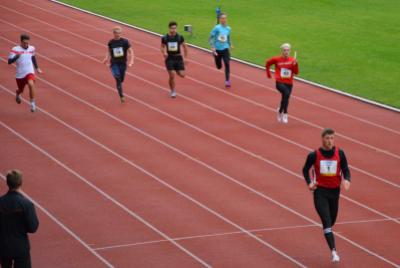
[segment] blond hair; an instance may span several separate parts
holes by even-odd
[[[291,49],[291,45],[289,43],[285,43],[281,45],[280,47],[281,49],[288,48],[286,49]]]
[[[114,31],[112,32],[122,32],[122,28],[120,26],[116,26],[115,27],[114,26],[112,30]]]

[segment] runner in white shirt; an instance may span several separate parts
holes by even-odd
[[[34,97],[35,97],[35,75],[34,66],[38,73],[42,73],[41,69],[38,67],[35,55],[35,48],[29,45],[30,38],[27,34],[22,34],[20,38],[21,44],[12,48],[11,52],[8,59],[8,64],[16,63],[16,81],[18,86],[18,90],[16,92],[16,101],[19,105],[21,102],[21,95],[23,92],[26,85],[29,87],[30,96],[31,112],[35,112],[36,108]]]

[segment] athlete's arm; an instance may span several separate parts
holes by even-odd
[[[134,55],[135,57],[134,52],[132,48],[133,47],[129,47],[128,49],[128,53],[130,60],[129,64],[128,65],[128,66],[132,66],[134,63]]]
[[[316,154],[315,152],[311,152],[307,157],[306,161],[303,168],[303,176],[310,190],[314,190],[316,186],[314,182],[311,181],[310,174],[310,170],[314,164],[316,159]]]
[[[11,52],[8,59],[8,63],[9,65],[17,61],[20,56],[20,54],[17,54],[13,52]]]
[[[186,60],[188,56],[188,48],[186,43],[184,42],[183,41],[182,45],[184,53],[184,59]]]
[[[107,52],[106,56],[103,60],[103,62],[105,65],[108,61],[109,63],[110,57],[110,52],[108,49]]]
[[[275,64],[276,64],[275,58],[274,57],[269,59],[268,59],[266,63],[266,73],[268,78],[271,78],[270,67]]]
[[[298,64],[297,60],[295,59],[293,63],[293,65],[292,70],[294,74],[298,75],[299,71]]]
[[[348,166],[348,162],[346,157],[344,151],[340,149],[339,151],[340,161],[340,166],[343,176],[344,179],[348,181],[351,181],[351,176],[350,171]]]

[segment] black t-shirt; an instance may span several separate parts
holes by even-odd
[[[128,50],[131,46],[128,40],[123,38],[117,39],[119,40],[113,39],[108,42],[109,52],[111,56],[111,63],[122,63],[127,61],[127,52]]]
[[[171,36],[168,34],[167,34],[163,36],[161,41],[162,43],[162,44],[166,45],[168,55],[179,55],[181,54],[180,47],[181,45],[184,41],[184,37],[178,34]]]

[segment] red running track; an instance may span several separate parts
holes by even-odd
[[[337,144],[345,150],[350,161],[353,178],[352,190],[342,195],[337,234],[337,244],[342,260],[338,267],[391,267],[400,265],[400,212],[399,205],[400,177],[399,114],[301,83],[296,83],[290,109],[290,123],[286,126],[275,122],[275,106],[279,99],[272,82],[266,79],[262,70],[233,62],[232,90],[223,89],[223,73],[214,69],[212,59],[206,52],[191,48],[187,78],[177,80],[178,99],[168,98],[167,77],[159,51],[159,37],[131,28],[124,28],[125,35],[132,41],[136,56],[136,64],[128,72],[125,84],[127,102],[120,105],[109,70],[100,63],[105,53],[110,30],[115,23],[47,1],[27,1],[7,1],[0,4],[0,42],[2,66],[0,92],[1,174],[16,166],[25,172],[24,191],[44,209],[38,209],[41,225],[38,233],[31,236],[33,267],[262,267],[330,267],[330,258],[309,193],[301,176],[301,168],[308,151],[319,146],[319,134],[322,127],[330,126],[338,131]],[[6,55],[22,31],[30,33],[33,45],[37,47],[39,64],[46,73],[38,77],[37,102],[40,110],[32,115],[26,103],[17,106],[14,101],[14,68],[5,66]],[[4,181],[0,189],[5,193]]]

